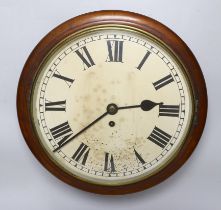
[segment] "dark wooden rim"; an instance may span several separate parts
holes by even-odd
[[[123,11],[98,11],[79,16],[69,20],[55,28],[42,39],[32,52],[26,62],[22,72],[18,86],[17,95],[17,111],[19,123],[24,137],[30,149],[35,156],[50,172],[63,181],[71,185],[86,191],[102,194],[123,194],[137,192],[153,186],[161,182],[178,170],[190,156],[197,144],[202,134],[206,119],[207,111],[207,94],[205,82],[199,64],[186,44],[173,32],[165,26],[158,22],[148,17],[134,13]],[[182,147],[176,156],[167,166],[157,173],[146,179],[132,184],[120,186],[102,186],[88,183],[75,178],[59,168],[48,156],[42,147],[32,125],[30,106],[30,99],[32,87],[40,65],[44,58],[53,47],[62,40],[72,34],[88,27],[102,25],[104,24],[120,24],[137,28],[150,33],[161,40],[173,50],[185,67],[191,83],[193,91],[195,106],[195,117],[188,135]]]

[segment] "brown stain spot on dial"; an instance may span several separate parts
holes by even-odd
[[[88,74],[88,77],[93,77],[97,74],[93,71],[89,71],[91,72],[88,72],[87,76]]]
[[[91,96],[92,95],[86,94],[84,97],[85,102],[86,101],[90,100]]]
[[[135,76],[135,72],[129,72],[127,76],[127,77],[129,81],[134,80]]]
[[[114,80],[112,80],[111,83],[113,85],[115,85],[116,81]]]
[[[96,66],[98,66],[98,68],[102,69],[103,68],[103,64],[100,63]]]
[[[102,94],[103,92],[105,94],[107,91],[104,87],[102,90]]]

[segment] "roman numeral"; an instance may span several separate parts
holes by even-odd
[[[81,162],[82,165],[86,165],[85,164],[87,160],[90,149],[88,146],[83,143],[82,142],[72,157],[72,159],[78,162]]]
[[[171,74],[168,75],[157,81],[153,83],[154,86],[156,90],[157,90],[174,81],[174,80]]]
[[[108,153],[105,153],[105,160],[104,171],[110,172],[112,172],[110,173],[115,172],[115,167],[113,157],[113,155]]]
[[[160,104],[159,107],[159,116],[175,117],[179,117],[179,107],[181,106],[177,105],[168,105]]]
[[[151,52],[147,51],[140,63],[137,68],[139,70],[141,70],[142,67],[148,58],[150,54],[150,53]]]
[[[155,126],[155,127],[152,132],[148,138],[151,141],[162,148],[164,148],[170,140],[172,136],[158,128],[158,127]]]
[[[86,46],[83,47],[75,51],[76,53],[83,62],[84,65],[84,69],[85,71],[87,66],[87,68],[89,68],[94,65],[95,65],[95,64],[92,58],[89,53],[87,48],[86,47]],[[85,68],[85,64],[86,66]]]
[[[73,79],[63,76],[57,71],[55,71],[57,72],[53,74],[53,77],[60,79],[66,82],[66,83],[69,87],[69,89],[74,81]]]
[[[108,51],[108,55],[107,62],[124,62],[122,61],[123,51],[123,41],[109,40],[107,42]]]
[[[66,100],[62,101],[51,102],[47,100],[46,99],[45,107],[45,111],[66,111]]]
[[[143,164],[145,164],[145,162],[139,153],[134,149],[134,150],[136,157],[137,161]]]
[[[58,140],[58,142],[57,142],[59,146],[60,146],[69,139],[69,138],[73,133],[68,123],[69,122],[65,122],[63,123],[58,125],[50,129],[52,135],[55,140]]]

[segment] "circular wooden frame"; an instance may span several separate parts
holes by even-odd
[[[22,72],[18,86],[17,95],[17,111],[20,127],[27,144],[35,156],[41,163],[44,167],[61,180],[71,185],[86,191],[102,194],[123,194],[137,192],[153,186],[161,182],[178,170],[190,156],[197,144],[202,134],[206,119],[207,111],[207,94],[205,82],[199,64],[186,44],[173,32],[165,26],[154,20],[145,16],[130,12],[122,11],[98,11],[78,16],[63,23],[54,29],[43,38],[35,48],[26,62]],[[194,110],[195,108],[194,118],[189,132],[180,150],[174,159],[165,167],[160,171],[144,180],[139,181],[135,183],[121,186],[104,186],[88,183],[75,178],[57,166],[49,157],[41,145],[35,132],[31,118],[31,98],[32,88],[41,64],[52,48],[61,41],[72,34],[88,27],[103,25],[104,24],[117,24],[135,27],[151,34],[162,41],[164,43],[172,50],[184,66],[192,86],[194,101]]]

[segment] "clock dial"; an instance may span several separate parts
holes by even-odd
[[[70,37],[61,43],[50,53],[45,61],[41,66],[40,71],[33,88],[32,101],[32,115],[35,129],[39,137],[40,142],[52,160],[60,167],[70,174],[85,181],[102,185],[122,185],[136,182],[154,174],[169,163],[180,148],[188,132],[193,113],[192,96],[189,82],[182,66],[171,51],[158,40],[146,33],[122,26],[104,27],[87,30]]]

